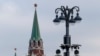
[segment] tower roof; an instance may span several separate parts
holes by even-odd
[[[33,24],[31,37],[31,40],[36,40],[36,41],[40,39],[40,34],[38,21],[37,16],[37,12],[35,8],[35,11]]]

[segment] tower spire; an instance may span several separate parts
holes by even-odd
[[[15,52],[14,56],[17,56],[16,51],[18,49],[14,48]]]
[[[38,21],[37,16],[37,11],[36,10],[37,4],[34,4],[35,8],[34,20],[32,29],[31,40],[39,40],[40,38],[40,34]]]

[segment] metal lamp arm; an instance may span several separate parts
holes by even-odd
[[[62,8],[57,8],[55,11],[56,14],[58,14],[58,13],[61,9]]]
[[[62,8],[57,8],[55,11],[55,12],[57,15],[59,11],[60,11],[65,14],[66,8],[63,6],[60,7]]]
[[[70,10],[69,8],[68,14],[69,18],[71,13],[73,14],[73,11],[75,8],[78,13],[79,11],[80,10],[78,6],[76,6],[72,7]]]
[[[72,12],[75,8],[78,13],[80,10],[78,6],[74,6],[71,10]]]
[[[61,6],[61,7],[62,14],[63,12],[66,17],[67,15],[66,11],[69,9],[67,9],[63,6]]]

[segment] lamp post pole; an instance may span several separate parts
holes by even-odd
[[[61,6],[61,8],[57,8],[55,11],[56,15],[56,17],[53,21],[53,22],[57,22],[58,23],[62,20],[64,20],[65,21],[66,33],[64,37],[64,40],[62,41],[64,41],[62,45],[61,44],[61,49],[67,50],[64,52],[64,56],[71,56],[69,54],[71,53],[69,52],[70,50],[68,49],[73,48],[77,49],[78,48],[79,48],[80,45],[71,45],[71,38],[69,34],[69,24],[72,23],[76,23],[77,21],[81,21],[82,20],[80,16],[79,15],[79,7],[77,6],[71,7],[73,8],[68,8],[68,6],[64,7],[65,6]],[[73,11],[76,10],[76,17],[74,19],[73,15]],[[59,18],[58,16],[59,10],[61,14]],[[76,51],[76,53],[77,53],[77,52]],[[75,48],[75,47],[76,47],[76,48]]]

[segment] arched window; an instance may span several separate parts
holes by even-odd
[[[38,46],[41,46],[41,42],[39,40],[38,42]]]
[[[34,39],[33,44],[33,46],[36,46],[36,41]]]

